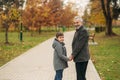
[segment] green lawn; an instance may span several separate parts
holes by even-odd
[[[96,42],[98,42],[98,45],[96,46],[90,46],[90,52],[92,57],[92,61],[93,60],[96,67],[102,79],[103,80],[120,80],[120,32],[120,28],[116,28],[112,30],[114,30],[119,36],[109,37],[107,37],[103,34],[105,33],[100,33],[96,34],[95,39]]]
[[[18,56],[29,49],[42,42],[46,40],[55,35],[56,32],[43,32],[39,35],[36,33],[33,34],[36,36],[32,37],[31,38],[30,33],[26,32],[23,33],[23,41],[25,41],[21,43],[19,39],[19,33],[15,32],[9,32],[9,40],[10,44],[9,45],[5,45],[4,42],[4,33],[2,32],[0,32],[0,66],[2,66],[3,65],[17,56]]]
[[[100,33],[97,33],[95,37],[95,41],[99,43],[98,44],[97,46],[90,46],[90,52],[95,65],[102,79],[103,80],[119,80],[120,78],[120,57],[119,59],[120,53],[120,28],[116,28],[115,27],[114,32],[118,33],[119,36],[111,37],[106,37],[104,34],[104,32]],[[4,42],[4,34],[2,31],[0,34],[0,66],[4,65],[6,63],[17,56],[18,56],[29,49],[33,47],[39,43],[40,43],[46,40],[55,35],[56,32],[44,32],[40,34],[42,35],[36,35],[33,37],[30,36],[30,33],[26,32],[24,32],[24,36],[23,38],[24,42],[21,43],[19,40],[19,33],[15,32],[9,32],[9,40],[10,44],[9,45],[5,45]]]
[[[29,32],[23,32],[23,42],[21,43],[19,39],[19,33],[17,32],[9,32],[9,40],[10,44],[8,45],[3,44],[5,43],[5,34],[4,32],[0,32],[0,66],[4,65],[6,63],[11,60],[20,55],[24,52],[38,44],[54,36],[55,36],[56,32],[55,31],[57,30],[54,28],[46,28],[48,27],[44,28],[43,26],[42,31],[42,32],[39,36],[38,32],[36,33],[37,32],[33,32],[33,35],[35,36],[31,37],[31,33]],[[66,31],[70,31],[73,30],[74,26],[73,28],[66,28]],[[62,32],[63,31],[62,28],[58,28],[60,29],[57,29],[58,30]]]

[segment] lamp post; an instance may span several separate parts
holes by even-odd
[[[23,42],[23,31],[22,18],[22,2],[20,2],[20,41]]]

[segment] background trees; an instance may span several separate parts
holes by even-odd
[[[86,25],[91,26],[105,26],[105,20],[102,10],[100,6],[101,6],[99,3],[99,1],[94,1],[96,2],[93,2],[89,4],[88,5],[86,8],[85,12],[84,13],[83,19],[85,20]]]
[[[32,29],[32,30],[34,29],[39,31],[40,33],[41,31],[41,27],[55,27],[57,30],[57,27],[62,25],[67,26],[68,26],[72,25],[72,21],[75,15],[77,15],[74,11],[73,12],[69,6],[68,6],[65,8],[64,9],[61,1],[62,0],[51,0],[48,2],[44,1],[46,2],[43,2],[39,0],[31,0],[29,1],[28,1],[26,9],[23,12],[23,22],[27,29]]]
[[[106,35],[109,35],[110,36],[114,34],[112,30],[112,23],[113,19],[117,19],[120,13],[120,1],[118,0],[101,0],[101,5],[103,12],[106,22]]]
[[[60,23],[62,25],[70,27],[73,23],[73,19],[77,14],[78,13],[71,10],[71,6],[68,5],[68,7],[67,5],[65,9],[63,9],[61,18]]]
[[[1,0],[0,3],[0,22],[1,24],[0,29],[5,28],[5,37],[6,35],[5,40],[6,40],[5,43],[9,43],[8,38],[8,32],[12,23],[13,26],[15,31],[16,30],[20,31],[20,27],[19,26],[22,22],[24,27],[23,29],[30,30],[31,34],[31,36],[33,35],[33,31],[38,31],[40,34],[41,30],[41,27],[45,27],[50,28],[50,27],[54,28],[53,27],[57,30],[58,27],[61,26],[68,26],[72,25],[72,21],[75,15],[78,15],[73,11],[72,11],[70,6],[68,6],[64,8],[63,7],[62,1],[60,0],[48,0],[50,1],[44,0],[27,0],[26,8],[24,10],[20,8],[23,7],[24,0]]]
[[[12,23],[16,24],[14,23],[18,22],[19,16],[19,12],[18,14],[17,10],[19,7],[19,6],[23,4],[23,0],[0,0],[0,11],[1,15],[0,13],[1,19],[1,24],[5,29],[5,43],[8,44],[9,43],[8,40],[8,30],[11,23]]]
[[[90,5],[91,9],[89,16],[88,14],[89,19],[87,20],[90,21],[92,23],[97,24],[95,23],[102,25],[106,24],[104,25],[106,25],[106,29],[105,34],[109,36],[114,35],[113,31],[112,30],[112,25],[113,19],[116,20],[117,20],[120,14],[120,1],[118,0],[91,0],[91,5],[90,3],[91,7]]]

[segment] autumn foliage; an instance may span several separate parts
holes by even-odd
[[[67,5],[64,9],[61,1],[62,0],[51,0],[48,2],[43,1],[45,2],[43,2],[39,0],[29,0],[27,4],[27,6],[25,10],[23,11],[22,18],[24,26],[26,26],[27,29],[31,30],[35,29],[33,30],[41,30],[41,27],[54,27],[52,26],[56,27],[61,26],[65,25],[63,26],[68,26],[72,25],[72,21],[74,17],[77,14],[74,12],[70,10],[72,9],[68,6]]]
[[[86,11],[89,9],[86,9],[83,17],[87,23],[87,25],[91,25],[89,26],[93,25],[98,26],[104,26],[105,24],[105,20],[102,10],[101,5],[99,0],[98,1],[94,1],[88,5],[88,7],[90,10],[90,12]]]
[[[119,18],[120,12],[120,8],[119,4],[120,6],[120,1],[118,0],[89,0],[91,1],[90,6],[91,12],[90,10],[90,15],[89,15],[85,14],[84,16],[84,20],[85,19],[89,22],[90,22],[95,25],[100,26],[98,25],[102,26],[105,25],[106,27],[105,33],[107,36],[111,36],[116,35],[112,30],[112,26],[113,20],[117,20]],[[87,19],[86,15],[89,17]]]

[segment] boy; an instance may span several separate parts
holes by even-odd
[[[65,45],[64,42],[64,37],[63,33],[59,32],[56,34],[56,37],[54,41],[52,46],[54,50],[54,61],[53,59],[54,68],[56,72],[55,79],[53,80],[62,80],[62,78],[63,70],[68,67],[67,61],[70,61],[68,57],[67,59],[66,50],[66,49],[64,45]]]

